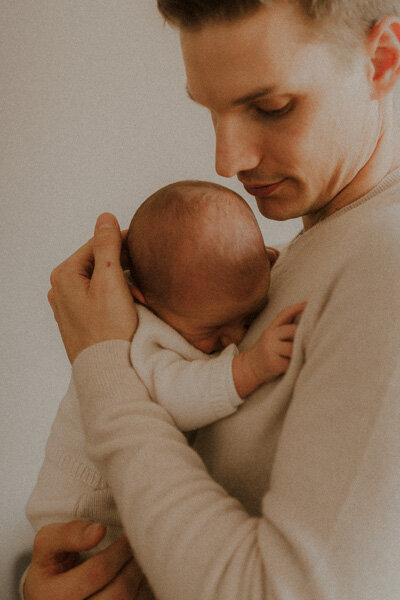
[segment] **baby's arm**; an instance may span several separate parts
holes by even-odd
[[[191,431],[208,425],[235,412],[237,408],[242,402],[236,391],[232,376],[232,360],[238,349],[232,344],[218,355],[208,356],[193,348],[193,354],[184,356],[175,350],[161,347],[155,349],[151,356],[134,352],[132,358],[132,364],[146,386],[152,399],[163,406],[171,416],[178,428],[182,431]]]
[[[233,358],[232,370],[234,383],[238,394],[242,399],[248,396],[260,386],[273,380],[287,370],[291,358],[294,338],[297,326],[294,322],[295,318],[304,310],[306,303],[302,303],[287,307],[279,313],[253,346],[247,350],[240,353]]]

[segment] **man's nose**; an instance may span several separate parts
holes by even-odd
[[[216,138],[215,167],[216,171],[220,176],[227,177],[232,177],[242,171],[254,170],[259,164],[260,158],[255,142],[252,139],[250,134],[244,127],[242,123],[235,122],[232,117],[225,117],[217,120],[214,124]]]

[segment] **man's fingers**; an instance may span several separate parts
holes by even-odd
[[[54,290],[51,288],[48,293],[47,296],[48,301],[53,311],[54,314],[55,310],[54,294]]]
[[[122,600],[137,600],[138,591],[144,577],[144,576],[135,560],[132,557],[117,574],[113,580],[100,591],[92,596],[90,597],[94,600],[111,600],[115,599]],[[150,600],[149,596],[144,596],[144,599]]]
[[[120,267],[121,244],[122,244],[120,228],[117,219],[110,213],[104,213],[97,218],[93,243],[93,247],[95,263],[95,268],[100,267],[100,269],[118,266]]]
[[[49,576],[56,576],[58,581],[54,581],[54,600],[58,598],[72,598],[76,600],[83,600],[95,594],[110,584],[117,576],[129,561],[133,562],[128,575],[133,579],[135,574],[138,588],[141,578],[140,569],[132,559],[132,552],[126,537],[122,535],[111,545],[79,565],[75,566],[76,553],[92,549],[99,543],[104,536],[106,529],[104,525],[81,521],[75,521],[68,523],[57,523],[45,526],[36,535],[31,568],[33,567],[42,572],[47,572]],[[60,590],[61,596],[57,595]]]
[[[53,270],[50,277],[51,289],[48,294],[47,298],[56,318],[56,306],[54,289],[58,292],[62,293],[66,286],[70,285],[72,279],[83,278],[89,287],[90,281],[93,271],[94,264],[93,247],[93,238],[88,241],[67,259]]]
[[[73,569],[64,573],[59,576],[59,584],[61,589],[65,590],[65,598],[84,599],[97,593],[106,586],[110,585],[124,567],[132,558],[132,552],[126,537],[122,535],[112,544]],[[136,570],[140,569],[136,566]]]
[[[36,535],[34,542],[34,551],[32,561],[39,564],[44,567],[52,565],[57,562],[57,556],[63,554],[70,552],[79,552],[89,550],[99,543],[104,536],[106,529],[102,524],[95,524],[85,521],[73,521],[68,523],[54,523],[44,526]]]
[[[62,598],[72,598],[75,600],[84,600],[110,584],[127,563],[132,559],[132,553],[127,540],[125,536],[120,536],[118,540],[104,550],[95,555],[79,565],[58,575],[57,580],[57,590],[62,590]]]
[[[303,312],[307,303],[303,302],[293,305],[289,306],[282,310],[275,318],[272,323],[275,326],[279,326],[292,323],[297,316]]]
[[[75,267],[79,264],[80,270],[80,274],[85,275],[91,275],[94,263],[93,250],[93,238],[91,238],[77,250],[53,270],[50,280],[51,284],[54,285],[54,279],[58,273]]]

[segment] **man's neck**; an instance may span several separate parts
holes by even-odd
[[[386,112],[382,125],[377,143],[369,159],[347,186],[342,189],[339,194],[326,205],[319,210],[303,217],[304,230],[309,229],[317,223],[331,215],[342,208],[352,203],[366,194],[382,181],[385,177],[400,166],[400,127],[397,116],[394,113],[394,109],[390,108]]]

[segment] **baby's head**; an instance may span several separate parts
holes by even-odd
[[[133,296],[174,328],[191,344],[204,352],[209,353],[220,350],[232,343],[238,344],[243,338],[250,324],[266,304],[270,277],[270,263],[259,226],[249,206],[238,194],[220,185],[201,181],[183,181],[168,185],[150,196],[139,208],[132,219],[127,238],[127,243],[134,285]]]

